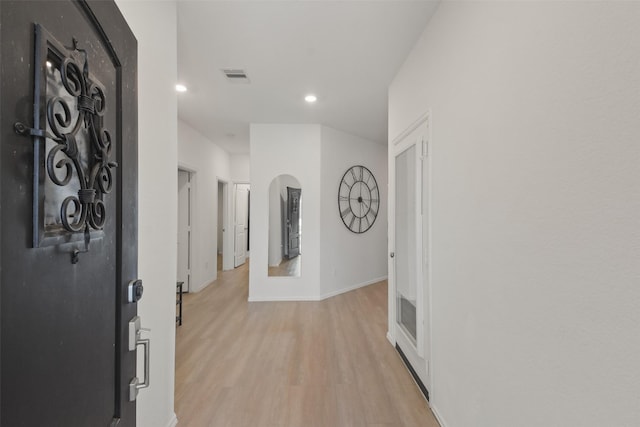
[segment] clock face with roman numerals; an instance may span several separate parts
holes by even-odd
[[[350,167],[345,173],[339,185],[338,198],[338,206],[341,218],[346,227],[351,231],[355,233],[364,233],[372,226],[376,219],[380,205],[380,192],[375,178],[369,169],[360,165]]]

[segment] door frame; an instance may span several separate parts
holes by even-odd
[[[432,338],[433,325],[432,318],[432,208],[432,177],[433,173],[432,160],[433,150],[432,143],[431,114],[429,110],[420,116],[404,130],[397,135],[388,146],[389,193],[388,202],[388,217],[389,255],[395,251],[396,237],[395,233],[396,217],[395,207],[396,199],[396,166],[396,156],[407,150],[412,146],[416,146],[416,232],[419,237],[416,242],[417,274],[418,287],[417,296],[416,317],[427,321],[428,334],[425,333],[424,325],[417,324],[417,343],[415,347],[419,356],[425,359],[426,363],[427,383],[423,385],[428,389],[430,401],[433,395],[433,380],[434,376]],[[396,277],[395,259],[389,256],[388,261],[388,327],[387,338],[393,346],[397,346],[399,340],[406,342],[412,342],[408,335],[398,327],[396,321],[397,309],[395,275]],[[422,142],[407,138],[425,124],[427,129]],[[424,186],[424,174],[423,162],[427,169],[427,200],[423,202]],[[423,221],[423,214],[427,215],[426,227],[428,232],[426,242],[424,238]],[[429,267],[425,276],[424,271],[425,262]],[[428,306],[424,307],[425,295],[428,300]],[[428,203],[427,208],[423,213],[424,202]],[[424,343],[426,335],[430,342]],[[403,338],[397,335],[403,333]]]
[[[233,190],[231,197],[231,215],[230,222],[233,228],[233,238],[231,243],[232,249],[232,254],[231,269],[235,269],[235,253],[236,255],[235,246],[235,239],[236,233],[235,229],[236,225],[236,203],[237,185],[245,185],[249,186],[248,204],[247,219],[247,227],[248,238],[250,235],[250,225],[249,221],[250,213],[250,205],[251,207],[250,198],[251,193],[250,190],[251,185],[249,181],[238,181],[234,180],[231,182]],[[250,257],[249,251],[246,251],[245,260]]]
[[[189,277],[185,292],[186,293],[190,293],[190,286],[192,283],[194,267],[193,244],[196,228],[194,219],[195,205],[195,199],[194,195],[196,190],[196,171],[193,169],[179,162],[177,169],[178,175],[180,171],[188,173],[190,190],[188,193],[188,201],[189,205],[188,214],[188,219],[190,236],[187,248],[188,253],[187,256],[187,265],[188,277]]]
[[[223,227],[222,262],[222,271],[234,270],[234,242],[232,238],[232,234],[227,231],[231,229],[231,218],[232,218],[230,206],[234,206],[230,202],[232,198],[232,195],[230,191],[230,180],[217,176],[216,179],[217,180],[216,191],[218,191],[219,185],[222,184],[223,189],[223,193],[222,197],[223,205],[222,209],[223,213],[222,223]],[[220,199],[219,195],[217,193],[216,205]],[[217,231],[218,221],[216,221],[216,240],[217,238]]]

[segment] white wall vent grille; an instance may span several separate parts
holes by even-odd
[[[230,69],[222,69],[222,71],[226,77],[229,82],[236,83],[249,83],[250,81],[247,74],[244,70],[240,69],[234,69],[228,68]]]

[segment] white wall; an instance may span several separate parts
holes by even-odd
[[[139,277],[143,280],[145,291],[138,310],[143,326],[151,329],[152,352],[150,371],[151,384],[149,388],[141,391],[137,401],[137,426],[142,427],[162,427],[175,425],[174,400],[175,314],[176,241],[177,229],[177,182],[175,173],[177,166],[177,101],[174,86],[177,78],[176,25],[176,5],[174,1],[154,2],[142,2],[118,0],[118,5],[138,40],[138,90],[139,178]]]
[[[640,2],[443,2],[388,91],[390,141],[422,113],[432,110],[432,232],[433,376],[432,405],[445,427],[609,426],[624,427],[637,426],[640,419],[640,283],[640,54]]]
[[[212,142],[182,120],[178,120],[178,161],[180,166],[193,172],[192,177],[193,206],[192,213],[193,226],[192,231],[192,263],[191,267],[192,281],[191,291],[198,292],[217,278],[217,271],[218,185],[218,177],[227,181],[231,181],[230,156],[226,151]]]
[[[378,181],[383,201],[386,196],[387,172],[385,147],[339,131],[318,125],[277,125],[251,124],[251,243],[250,300],[317,300],[386,278],[386,208],[382,207],[375,224],[367,233],[356,235],[347,230],[342,223],[337,209],[337,190],[342,175],[351,165],[362,164],[370,168]],[[301,277],[267,277],[268,262],[274,263],[274,248],[269,249],[269,216],[269,199],[276,199],[276,193],[270,194],[269,187],[273,179],[282,174],[291,175],[299,181],[302,189],[302,243]]]
[[[385,279],[387,275],[387,208],[386,204],[387,194],[387,151],[386,147],[325,126],[321,128],[322,152],[322,170],[321,174],[322,186],[322,208],[321,293],[324,297]],[[345,172],[353,165],[364,165],[374,174],[380,190],[380,210],[375,222],[367,232],[360,234],[353,233],[347,229],[340,218],[337,199],[338,186]]]
[[[250,182],[250,156],[241,154],[231,154],[230,157],[230,161],[231,179],[235,182]]]
[[[286,125],[252,124],[250,129],[251,147],[251,193],[250,197],[251,209],[250,215],[251,229],[250,239],[251,255],[249,300],[314,300],[320,297],[320,216],[321,212],[320,155],[320,125]],[[293,175],[301,184],[304,205],[302,211],[304,256],[302,262],[300,277],[268,277],[269,186],[273,178],[283,174]]]

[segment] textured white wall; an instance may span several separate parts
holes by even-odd
[[[385,146],[327,127],[321,127],[322,154],[321,167],[322,193],[322,216],[321,295],[327,296],[385,279],[387,275],[387,208],[386,204],[387,194],[387,150]],[[373,225],[367,232],[360,234],[353,233],[346,228],[340,217],[337,202],[337,195],[339,183],[347,169],[355,165],[363,165],[373,173],[379,186],[381,199],[380,211]]]
[[[320,241],[321,237],[320,218],[321,209],[320,168],[320,125],[287,125],[251,124],[251,193],[250,197],[251,209],[250,215],[251,227],[250,240],[251,256],[249,300],[314,300],[320,297]],[[300,277],[268,277],[269,187],[272,179],[282,174],[293,175],[300,183],[303,194],[302,220],[303,224],[303,256]]]
[[[139,180],[139,275],[145,286],[144,296],[138,305],[143,327],[151,328],[152,350],[150,372],[151,386],[140,392],[137,405],[137,426],[142,427],[162,427],[175,425],[174,400],[175,314],[176,241],[177,231],[177,100],[174,88],[177,76],[176,27],[176,5],[174,1],[148,2],[118,0],[117,4],[138,40],[138,90]]]
[[[192,171],[192,190],[193,194],[192,219],[193,223],[192,234],[192,264],[191,272],[192,276],[191,291],[198,292],[216,279],[217,275],[218,191],[218,178],[229,181],[231,177],[230,156],[225,150],[219,147],[183,121],[178,120],[178,164]]]
[[[432,404],[445,427],[637,426],[640,418],[640,176],[640,2],[443,2],[389,89],[389,131],[390,141],[426,110],[431,110],[433,183],[432,208],[433,375]]]

